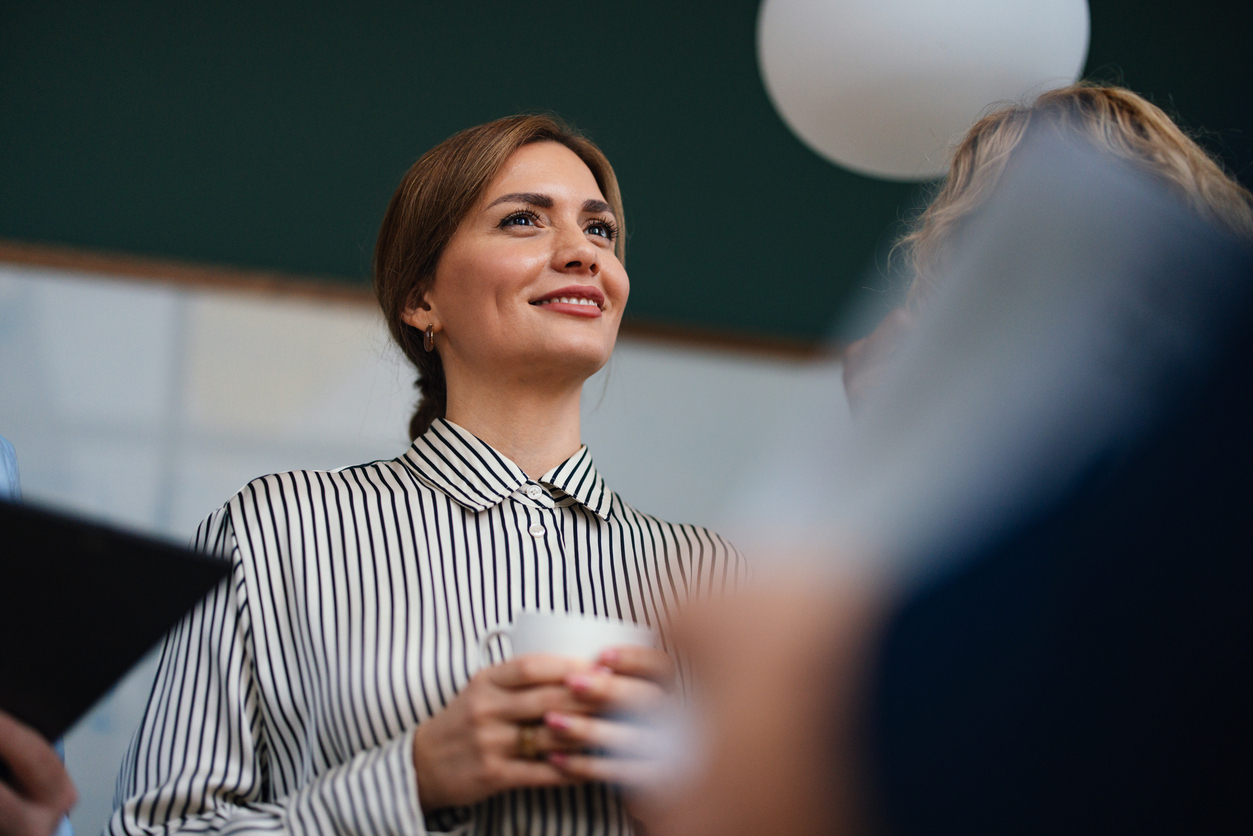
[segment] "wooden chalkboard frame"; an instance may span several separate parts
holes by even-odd
[[[199,264],[181,261],[0,239],[0,263],[24,267],[40,267],[131,281],[155,282],[197,290],[205,290],[311,300],[376,310],[377,304],[371,288],[357,284],[347,284],[334,278],[296,275],[282,272]],[[828,360],[840,354],[844,345],[838,341],[820,342],[780,338],[758,334],[730,335],[725,332],[624,319],[619,332],[626,337],[670,345],[804,361]]]

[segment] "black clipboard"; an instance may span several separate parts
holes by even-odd
[[[228,574],[229,563],[175,545],[28,505],[0,501],[0,708],[54,741],[59,738],[179,620],[184,614]]]

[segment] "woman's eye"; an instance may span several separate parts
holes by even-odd
[[[616,231],[612,226],[604,222],[594,222],[587,228],[587,232],[606,238],[608,240],[613,240],[615,235]]]
[[[519,212],[506,216],[500,223],[500,227],[515,226],[535,226],[537,219],[533,213],[525,212]]]

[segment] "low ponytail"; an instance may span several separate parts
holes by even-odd
[[[415,363],[419,373],[414,385],[420,394],[417,407],[409,423],[409,435],[412,440],[425,433],[436,419],[445,417],[447,408],[447,386],[442,363],[437,351],[426,352],[423,348],[423,354],[420,362]],[[420,342],[422,333],[411,326],[404,326],[416,334]]]

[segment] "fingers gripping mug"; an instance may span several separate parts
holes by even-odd
[[[616,620],[569,613],[521,611],[516,613],[512,623],[494,627],[481,637],[478,648],[480,667],[491,663],[489,643],[497,637],[507,638],[512,656],[542,653],[592,661],[605,649],[628,645],[656,646],[656,636],[649,628]]]

